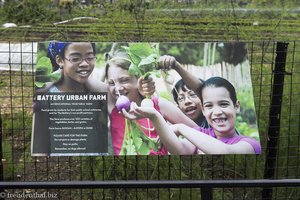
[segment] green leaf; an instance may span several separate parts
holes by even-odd
[[[155,142],[151,141],[149,141],[148,146],[149,144],[149,148],[155,151],[158,151],[158,147],[157,147]]]
[[[160,78],[161,77],[161,73],[158,71],[156,70],[150,73],[157,78]]]
[[[120,155],[126,155],[127,154],[127,150],[126,146],[122,146],[121,150],[119,154]]]
[[[140,135],[135,135],[137,134],[133,135],[133,140],[134,146],[137,148],[135,149],[139,149],[143,143],[143,140],[138,136]],[[142,132],[141,134],[143,134]]]
[[[130,42],[129,47],[122,47],[127,53],[129,55],[129,59],[131,63],[129,70],[130,75],[134,75],[138,77],[144,76],[144,74],[149,73],[153,72],[151,71],[156,71],[157,59],[159,55],[159,53],[158,44],[144,43],[131,43]]]
[[[149,155],[150,151],[149,147],[148,147],[144,142],[138,150],[138,153],[141,155]]]
[[[137,154],[136,149],[133,143],[133,140],[130,138],[129,137],[128,143],[126,147],[127,151],[127,154],[125,155],[136,155]]]
[[[37,70],[41,68],[47,69],[46,70],[47,74],[50,74],[52,71],[52,65],[50,59],[47,57],[43,56],[37,61],[36,68]]]
[[[130,43],[129,46],[130,52],[135,55],[141,58],[144,58],[148,56],[152,53],[152,48],[150,44],[151,43]]]
[[[57,72],[54,76],[54,74],[52,74],[52,66],[51,62],[49,58],[45,56],[43,56],[39,58],[36,65],[36,79],[35,83],[36,87],[40,88],[45,86],[45,82],[51,82],[56,81],[60,78],[60,74],[57,75]]]
[[[141,76],[140,72],[137,66],[133,63],[132,62],[128,70],[129,74],[135,76],[139,76],[137,77]]]
[[[45,83],[41,82],[39,82],[35,81],[35,85],[37,88],[41,88],[45,86]]]
[[[150,65],[155,64],[157,57],[157,55],[153,54],[152,54],[147,57],[142,59],[138,66],[139,67],[146,65]]]
[[[157,143],[157,139],[155,138],[150,138],[144,134],[144,133],[141,129],[140,125],[135,122],[136,121],[131,121],[126,119],[124,136],[123,145],[121,150],[120,155],[137,155],[135,154],[147,155],[149,154],[151,149],[155,150],[153,151],[158,151]]]
[[[132,52],[128,52],[128,54],[132,63],[135,63],[133,64],[137,65],[141,62],[141,58],[133,53]]]

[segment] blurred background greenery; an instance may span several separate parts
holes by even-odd
[[[1,1],[0,13],[1,15],[0,24],[9,23],[15,23],[16,27],[7,28],[1,27],[0,40],[25,41],[65,40],[82,41],[156,41],[173,41],[201,41],[212,40],[216,41],[233,40],[262,40],[266,39],[275,40],[297,39],[299,35],[299,0],[265,0],[261,1],[253,0],[222,1],[212,0],[166,0],[162,1],[150,0],[99,0],[71,1],[67,4],[68,0],[14,0],[12,1]]]

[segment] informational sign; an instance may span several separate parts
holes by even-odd
[[[107,140],[107,95],[103,93],[91,94],[56,93],[37,93],[35,97],[35,118],[34,123],[35,135],[34,139],[40,141],[33,144],[33,154],[42,152],[38,151],[47,147],[43,152],[54,156],[57,155],[65,156],[78,155],[102,155],[107,154],[108,149]],[[44,135],[36,135],[39,133],[44,133]]]
[[[226,154],[261,154],[261,149],[255,111],[250,70],[250,64],[247,58],[247,47],[245,43],[228,43],[222,42],[200,43],[124,43],[58,42],[51,42],[39,43],[36,70],[32,144],[32,156],[91,156],[114,155],[159,155]]]
[[[35,113],[33,126],[34,130],[33,137],[34,141],[33,146],[33,155],[46,154],[53,156],[65,156],[88,155],[104,155],[108,153],[108,142],[107,135],[108,131],[107,124],[107,93],[93,93],[89,94],[73,93],[36,93],[34,105]]]

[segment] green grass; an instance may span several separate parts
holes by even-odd
[[[298,39],[300,30],[299,19],[299,14],[289,12],[288,8],[284,8],[279,4],[271,4],[279,10],[275,12],[268,12],[263,8],[259,8],[257,12],[234,12],[234,7],[239,9],[239,6],[228,3],[218,3],[219,7],[213,6],[208,8],[214,9],[210,11],[206,9],[209,4],[196,4],[189,7],[194,9],[190,12],[180,10],[180,9],[169,11],[161,5],[157,5],[151,9],[136,8],[131,12],[128,10],[122,10],[122,6],[118,4],[113,6],[109,5],[103,8],[106,12],[98,13],[91,15],[91,9],[80,10],[76,8],[72,11],[74,16],[61,16],[63,20],[81,16],[90,16],[98,18],[98,21],[92,20],[87,20],[77,21],[59,25],[53,25],[54,19],[40,16],[43,19],[33,24],[28,23],[33,27],[28,28],[20,27],[7,29],[1,28],[0,40],[7,41],[33,41],[56,40],[69,40],[84,41],[89,40],[102,41],[192,41],[223,40],[227,41],[234,40],[246,41],[267,40],[287,40],[292,41]],[[175,8],[183,8],[186,4],[178,4]],[[257,22],[257,26],[252,24]]]

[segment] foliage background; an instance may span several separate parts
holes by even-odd
[[[59,40],[88,41],[86,40],[101,41],[194,41],[218,40],[222,41],[233,40],[246,40],[250,41],[261,40],[278,40],[297,39],[299,31],[299,0],[268,0],[258,1],[254,0],[244,1],[240,1],[194,0],[194,3],[187,3],[188,1],[123,0],[118,0],[113,3],[109,1],[99,0],[94,0],[95,4],[89,5],[78,5],[71,7],[66,7],[49,0],[14,0],[12,1],[6,1],[1,7],[0,12],[1,16],[0,23],[11,22],[17,23],[18,27],[8,29],[6,28],[0,28],[1,31],[0,40],[32,41]],[[88,18],[80,20],[72,20],[67,23],[57,23],[64,20],[68,20],[83,16]]]

